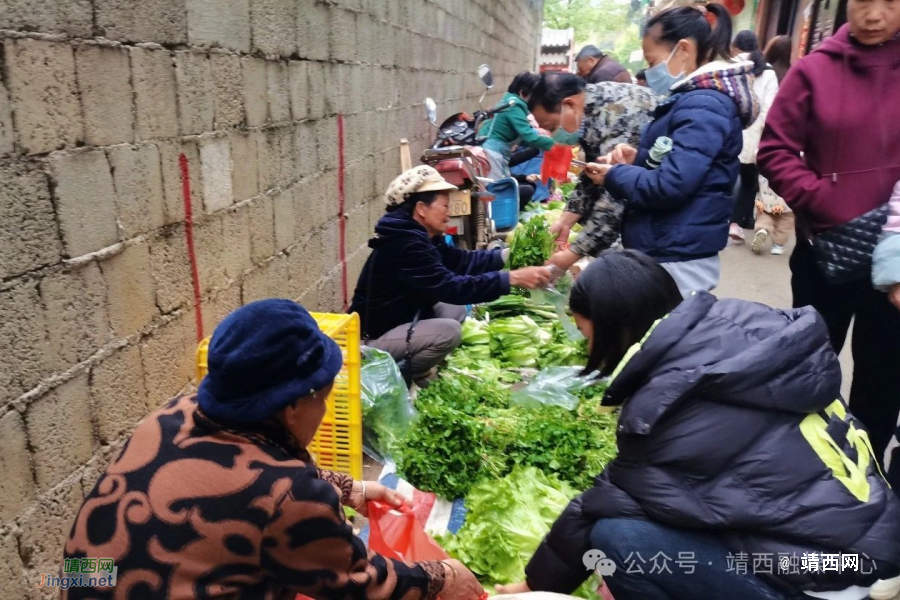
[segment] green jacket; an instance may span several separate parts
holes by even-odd
[[[490,132],[488,139],[510,144],[518,139],[520,144],[531,147],[535,147],[548,151],[554,144],[553,139],[539,134],[527,119],[529,112],[526,102],[518,95],[506,92],[499,104],[504,105],[511,100],[515,101],[513,106],[495,115],[492,119],[493,123],[486,125]]]

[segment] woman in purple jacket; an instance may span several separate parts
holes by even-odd
[[[839,353],[845,342],[850,324],[854,320],[853,343],[854,373],[850,402],[851,411],[868,427],[877,457],[882,457],[900,410],[900,379],[895,371],[900,363],[900,313],[881,291],[875,290],[865,273],[852,282],[834,283],[819,269],[810,242],[816,235],[847,223],[888,203],[893,186],[900,178],[900,125],[896,102],[900,95],[900,3],[895,0],[848,0],[848,24],[790,70],[769,113],[758,154],[758,165],[774,191],[794,210],[797,219],[798,245],[791,260],[794,307],[814,306],[826,320],[833,346]]]

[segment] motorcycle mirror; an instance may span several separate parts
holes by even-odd
[[[494,86],[494,80],[492,72],[489,66],[485,64],[483,64],[478,67],[478,75],[481,80],[487,89],[492,89]]]
[[[437,112],[437,107],[435,101],[430,97],[425,99],[424,103],[426,111],[426,115],[427,119],[431,124],[436,126]]]

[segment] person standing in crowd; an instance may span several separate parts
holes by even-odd
[[[527,102],[540,77],[526,70],[515,77],[498,105],[504,109],[493,117],[484,127],[487,138],[482,146],[487,154],[491,167],[489,178],[495,180],[510,176],[509,164],[513,147],[517,145],[542,150],[549,150],[555,143],[553,138],[541,134],[535,127],[535,123],[530,114]]]
[[[809,307],[783,311],[745,300],[720,299],[701,291],[683,299],[673,279],[654,259],[629,250],[605,252],[582,272],[570,293],[570,308],[590,348],[586,369],[611,378],[601,404],[621,407],[617,432],[618,455],[559,516],[525,568],[526,581],[498,588],[499,593],[550,592],[570,594],[591,574],[582,563],[588,551],[601,551],[619,567],[604,583],[616,599],[764,600],[813,599],[803,593],[848,590],[851,598],[864,598],[869,585],[872,598],[892,598],[900,587],[900,548],[900,502],[882,477],[867,445],[865,430],[840,398],[841,368],[821,316]],[[814,554],[858,554],[859,569],[804,570],[781,566],[784,558]],[[689,556],[696,569],[649,569],[649,561],[658,553],[671,558]],[[774,560],[774,568],[734,569],[738,554],[751,557],[767,555]],[[648,568],[624,568],[637,563],[629,556],[643,556]]]
[[[765,49],[764,54],[767,63],[771,65],[776,74],[779,84],[783,81],[785,75],[791,66],[792,58],[792,41],[790,37],[786,35],[779,35],[770,40]]]
[[[646,69],[640,69],[635,75],[635,80],[636,84],[643,87],[647,87],[646,73]]]
[[[743,143],[742,131],[757,118],[759,106],[752,87],[753,62],[734,63],[731,53],[731,19],[725,6],[711,3],[708,7],[679,7],[659,12],[647,22],[642,44],[645,58],[650,66],[645,73],[651,90],[672,96],[654,111],[654,120],[643,130],[638,149],[623,144],[616,147],[606,164],[590,163],[585,170],[595,184],[603,186],[626,207],[622,227],[623,247],[639,250],[655,258],[671,273],[683,294],[696,290],[711,290],[718,284],[720,273],[719,252],[726,246],[733,203],[733,191],[739,168],[739,156]]]
[[[852,342],[854,370],[850,401],[851,410],[868,427],[876,454],[882,458],[900,411],[900,377],[896,374],[900,359],[900,314],[883,293],[873,288],[868,271],[860,268],[854,280],[837,282],[821,265],[850,256],[838,247],[834,253],[812,246],[819,235],[839,227],[842,232],[874,218],[889,201],[895,183],[900,179],[900,123],[895,100],[900,97],[900,4],[894,0],[849,0],[847,7],[848,22],[818,48],[791,68],[769,113],[758,156],[761,173],[794,211],[797,221],[798,244],[791,258],[793,306],[813,306],[824,316],[836,352],[843,348],[850,325],[854,323]]]
[[[588,83],[614,82],[625,83],[632,83],[631,77],[625,68],[594,45],[587,45],[580,50],[575,59],[576,73]]]
[[[743,146],[740,156],[740,173],[735,195],[735,203],[728,236],[735,242],[742,244],[745,240],[744,230],[754,228],[754,209],[760,189],[759,174],[756,163],[756,156],[767,113],[778,91],[778,81],[775,72],[767,63],[759,46],[757,36],[751,31],[745,30],[738,33],[733,40],[733,51],[735,59],[741,61],[749,60],[753,62],[753,74],[755,78],[753,88],[760,104],[759,116],[743,133]]]

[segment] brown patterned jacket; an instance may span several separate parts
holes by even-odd
[[[350,477],[317,469],[308,455],[283,428],[272,422],[251,429],[230,429],[204,415],[193,397],[179,397],[141,422],[119,456],[106,470],[80,508],[65,548],[65,558],[113,558],[118,571],[115,588],[70,588],[62,593],[63,599],[192,599],[196,598],[293,599],[298,592],[314,598],[353,598],[433,600],[444,584],[444,572],[441,563],[404,564],[369,552],[344,518],[342,504],[347,500],[352,483]]]

